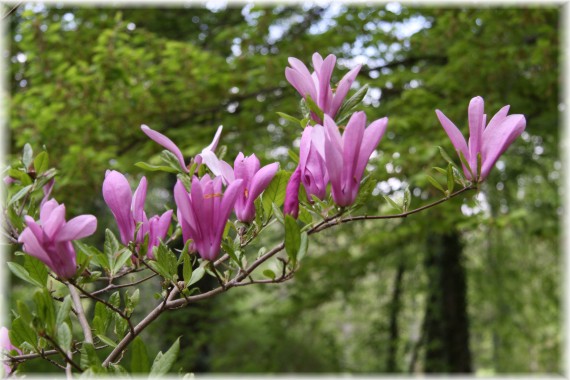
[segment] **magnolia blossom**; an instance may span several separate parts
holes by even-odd
[[[299,209],[299,199],[298,195],[301,181],[301,172],[299,166],[297,167],[291,176],[287,185],[284,203],[284,214],[288,214],[296,218],[298,217]]]
[[[366,116],[364,112],[356,112],[351,117],[342,136],[335,122],[325,114],[325,126],[326,134],[324,147],[325,151],[326,165],[330,178],[333,200],[340,206],[349,206],[355,201],[366,165],[372,153],[380,141],[386,129],[388,120],[386,117],[372,122],[366,129]]]
[[[260,160],[254,154],[245,157],[241,151],[235,160],[233,172],[226,172],[224,176],[228,183],[232,183],[238,179],[242,179],[242,188],[240,193],[237,198],[234,208],[238,219],[243,222],[250,222],[254,220],[255,216],[255,207],[254,202],[270,183],[279,168],[279,164],[275,163],[269,164],[260,169]]]
[[[435,111],[439,120],[459,155],[463,154],[470,168],[463,166],[464,173],[467,179],[477,182],[482,182],[488,175],[491,169],[500,156],[525,129],[526,121],[524,115],[516,114],[507,116],[510,106],[506,105],[497,112],[487,125],[484,110],[484,99],[479,96],[471,99],[468,110],[468,116],[470,137],[468,143],[459,130],[439,109]],[[481,168],[478,167],[478,158],[479,154],[481,158]]]
[[[69,222],[65,222],[65,204],[60,205],[53,199],[46,202],[41,206],[39,223],[29,216],[24,216],[27,226],[20,235],[18,241],[23,243],[23,251],[39,259],[61,278],[66,279],[72,278],[76,270],[76,254],[71,241],[91,235],[96,231],[97,221],[93,215],[83,215],[73,218]]]
[[[288,61],[291,66],[286,68],[285,75],[290,84],[306,99],[308,94],[311,98],[325,114],[333,118],[335,117],[343,102],[362,65],[356,66],[343,77],[335,90],[331,87],[330,82],[332,74],[336,61],[336,57],[332,54],[323,59],[320,54],[314,53],[312,59],[314,71],[312,74],[303,63],[296,58],[290,57]],[[313,114],[312,116],[314,120],[320,123],[322,120]]]
[[[329,176],[325,162],[325,135],[323,126],[317,125],[313,127],[309,126],[305,127],[301,139],[299,161],[299,168],[301,181],[304,185],[308,200],[312,203],[312,194],[321,200],[325,198]]]
[[[19,354],[22,354],[21,350],[14,346],[12,344],[9,337],[9,330],[5,327],[0,327],[0,352],[8,352],[12,350],[16,350]],[[12,370],[10,366],[8,364],[4,363],[3,365],[5,374],[8,375],[10,374]]]
[[[146,234],[149,237],[147,251],[146,253],[149,258],[153,258],[152,248],[159,245],[160,240],[164,239],[167,233],[171,220],[172,210],[168,210],[160,216],[156,215],[148,219],[144,210],[144,204],[146,199],[147,185],[147,181],[145,177],[142,178],[134,194],[132,194],[129,182],[124,175],[116,171],[107,171],[102,190],[104,199],[106,203],[111,210],[116,220],[123,245],[128,245],[129,242],[135,241],[139,247],[144,241]],[[135,238],[136,227],[140,222],[141,225]]]
[[[178,209],[177,216],[182,229],[184,243],[191,239],[193,243],[193,247],[203,259],[214,261],[219,254],[222,237],[226,223],[238,197],[243,184],[243,179],[235,179],[222,193],[222,177],[212,179],[206,174],[200,179],[194,175],[192,182],[191,193],[187,192],[183,184],[178,180],[174,189],[174,198]]]
[[[152,129],[145,125],[141,125],[141,130],[150,138],[174,154],[178,160],[182,170],[188,173],[190,164],[186,165],[181,151],[174,142],[164,135]],[[201,164],[203,162],[208,165],[209,162],[213,162],[213,167],[217,161],[217,159],[214,153],[220,139],[223,126],[219,126],[211,144],[202,150],[202,152],[195,157],[194,160],[197,164]]]

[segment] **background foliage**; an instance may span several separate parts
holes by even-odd
[[[459,199],[424,214],[397,221],[375,221],[343,226],[315,236],[301,270],[291,284],[234,290],[215,299],[164,316],[143,336],[152,354],[168,347],[182,334],[180,359],[175,367],[194,372],[434,372],[454,372],[453,358],[440,366],[434,364],[433,348],[449,344],[432,337],[427,321],[442,321],[443,332],[455,329],[444,316],[428,310],[441,288],[436,281],[466,281],[464,296],[468,337],[457,343],[469,352],[469,369],[480,374],[559,372],[561,347],[559,218],[560,214],[559,97],[559,7],[490,8],[411,8],[392,3],[368,7],[353,5],[212,5],[201,7],[143,8],[67,7],[26,2],[10,18],[10,145],[14,158],[28,141],[36,151],[46,149],[59,171],[53,196],[67,204],[68,216],[87,212],[97,214],[101,226],[114,224],[99,192],[106,168],[128,172],[135,182],[143,173],[149,179],[153,211],[174,206],[169,196],[175,180],[163,174],[143,172],[133,163],[157,160],[160,149],[138,129],[143,123],[170,136],[189,158],[209,143],[217,126],[223,123],[227,159],[232,161],[239,151],[256,154],[264,163],[278,159],[285,170],[294,169],[286,150],[299,139],[300,129],[277,116],[276,111],[298,115],[298,97],[283,75],[290,55],[308,63],[313,52],[336,54],[345,69],[334,72],[334,82],[357,63],[364,63],[354,88],[369,84],[366,112],[370,120],[389,116],[388,131],[369,167],[379,181],[365,209],[367,213],[390,212],[381,195],[399,196],[409,183],[414,205],[440,195],[426,180],[426,174],[437,176],[431,167],[445,165],[436,147],[453,150],[433,112],[438,107],[465,132],[468,100],[477,95],[484,96],[488,116],[509,103],[513,113],[525,113],[528,128],[497,165],[476,198]],[[431,260],[435,236],[440,236],[451,230],[460,241],[454,257],[462,272],[458,276],[445,272],[445,263]],[[26,299],[25,288],[13,277],[11,299]],[[30,371],[47,371],[38,360],[27,365]]]

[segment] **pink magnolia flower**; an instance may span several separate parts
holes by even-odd
[[[478,95],[470,101],[468,111],[469,129],[470,135],[468,144],[459,130],[439,109],[435,111],[441,124],[448,135],[458,154],[462,153],[467,161],[469,168],[463,167],[464,173],[467,179],[476,182],[482,182],[488,175],[492,167],[501,155],[526,128],[526,120],[523,114],[516,114],[507,116],[510,106],[506,105],[497,112],[486,126],[486,114],[484,114],[484,99]],[[478,168],[478,155],[481,155],[481,168]]]
[[[296,218],[298,217],[299,209],[299,196],[298,196],[301,180],[301,171],[298,165],[290,178],[286,188],[286,193],[284,203],[284,214],[288,214]]]
[[[12,345],[9,336],[9,330],[5,327],[0,327],[0,352],[5,351],[3,352],[8,352],[12,350],[16,350],[19,354],[22,354],[21,350],[20,350],[16,347]],[[8,364],[4,363],[3,365],[5,374],[8,375],[10,374],[12,370],[10,366]]]
[[[73,218],[69,222],[65,222],[65,204],[60,205],[53,199],[46,202],[41,206],[39,223],[29,216],[24,216],[27,226],[19,236],[19,242],[23,243],[23,251],[39,259],[61,278],[66,279],[73,277],[76,270],[76,254],[71,241],[91,235],[96,231],[97,221],[93,215],[83,215]]]
[[[342,136],[335,122],[325,114],[325,128],[326,132],[325,143],[325,161],[330,178],[332,195],[335,203],[341,206],[349,206],[355,201],[366,165],[372,153],[377,146],[386,130],[388,120],[386,117],[372,122],[366,129],[366,116],[364,112],[356,112],[351,117]]]
[[[279,168],[279,164],[275,163],[269,164],[260,169],[260,160],[254,154],[245,157],[241,151],[235,160],[233,172],[226,172],[224,177],[228,183],[232,183],[238,179],[242,179],[242,188],[235,203],[235,210],[238,220],[245,222],[250,222],[254,220],[255,216],[255,207],[254,202],[270,183]]]
[[[329,174],[325,162],[325,145],[324,128],[320,125],[313,126],[307,126],[304,130],[301,139],[299,161],[299,168],[301,181],[304,185],[308,200],[312,203],[312,195],[316,196],[321,200],[325,198],[326,194],[327,186],[329,182]]]
[[[290,57],[288,63],[292,66],[286,68],[285,75],[290,84],[306,99],[308,94],[323,112],[333,118],[335,117],[343,102],[362,65],[356,66],[344,76],[338,84],[336,91],[331,87],[330,82],[332,74],[336,61],[336,57],[332,54],[323,59],[320,54],[314,53],[312,59],[314,71],[312,74],[303,63],[296,58]],[[313,119],[318,122],[323,122],[316,115],[312,115]]]
[[[150,138],[174,154],[177,158],[181,167],[185,172],[189,172],[188,166],[186,165],[181,151],[175,143],[163,134],[153,130],[146,125],[142,125],[141,128],[144,133]],[[217,160],[214,152],[220,139],[223,126],[219,126],[212,142],[210,145],[203,149],[201,153],[197,155],[194,159],[197,164],[201,164],[203,162],[207,164],[214,159]]]
[[[178,180],[174,189],[174,196],[177,207],[178,219],[182,229],[184,243],[191,239],[193,243],[193,247],[203,259],[214,261],[219,254],[222,237],[226,223],[239,195],[243,180],[237,178],[222,193],[222,177],[211,179],[209,175],[205,175],[199,180],[195,175],[192,180],[191,193],[187,192],[182,183]]]
[[[167,233],[171,220],[173,210],[168,210],[160,216],[156,215],[148,219],[144,210],[144,204],[146,199],[147,185],[147,181],[145,177],[142,178],[134,194],[132,194],[129,182],[124,175],[116,171],[107,171],[103,184],[103,196],[106,203],[111,210],[114,216],[118,226],[122,243],[127,246],[131,241],[135,241],[138,246],[142,245],[147,234],[149,237],[147,251],[146,253],[149,258],[153,258],[152,248],[159,245],[160,240],[164,239]],[[137,233],[135,238],[136,227],[138,223],[142,223]]]

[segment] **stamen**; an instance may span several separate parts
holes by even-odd
[[[249,195],[248,189],[246,187],[244,190],[244,194],[247,199]]]
[[[210,194],[204,194],[204,199],[208,199],[216,197],[221,197],[222,195],[222,193],[214,193]]]

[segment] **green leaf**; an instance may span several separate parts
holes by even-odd
[[[25,342],[29,343],[32,347],[37,347],[37,336],[35,331],[31,328],[29,324],[23,321],[22,318],[17,318],[12,321],[11,328],[9,331],[9,336],[11,341],[14,346],[19,347]]]
[[[272,270],[268,269],[267,269],[262,272],[264,276],[268,277],[269,279],[274,280],[276,276],[276,275]]]
[[[337,113],[339,116],[337,123],[337,125],[345,121],[352,113],[351,111],[361,103],[366,95],[368,90],[368,84],[363,85],[354,95],[344,102]]]
[[[294,124],[298,124],[302,126],[301,124],[301,120],[298,119],[292,116],[285,113],[279,112],[276,113],[282,118]]]
[[[23,151],[23,156],[22,161],[26,169],[29,169],[32,163],[33,153],[33,152],[32,148],[30,144],[26,143],[24,146]]]
[[[182,172],[183,170],[180,165],[181,165],[176,156],[171,152],[167,150],[163,150],[160,156],[161,158],[167,165],[178,173]]]
[[[444,193],[445,193],[445,191],[442,186],[436,179],[431,176],[427,175],[427,180],[435,187]]]
[[[297,256],[299,252],[301,243],[301,234],[299,226],[294,218],[290,215],[285,215],[284,222],[285,220],[285,250],[293,265],[295,265],[297,260]]]
[[[99,334],[95,335],[103,342],[109,346],[113,347],[113,348],[117,347],[117,343],[115,342],[110,338],[104,335]]]
[[[15,275],[19,278],[33,285],[41,287],[42,287],[46,286],[30,276],[29,272],[22,266],[14,262],[7,262],[8,267],[13,274]]]
[[[43,262],[29,255],[25,255],[24,260],[24,267],[28,272],[31,278],[37,281],[42,287],[46,287],[48,276],[48,270]]]
[[[279,170],[275,175],[273,179],[269,185],[265,190],[262,195],[262,202],[264,211],[266,215],[270,216],[273,210],[272,203],[274,203],[278,208],[282,206],[285,199],[285,193],[286,189],[291,173],[283,170]]]
[[[11,197],[8,203],[8,207],[9,206],[13,204],[21,199],[29,192],[30,192],[33,185],[27,185],[21,189],[15,194]]]
[[[156,171],[161,171],[175,174],[180,172],[180,170],[177,170],[172,168],[168,166],[160,165],[152,165],[145,162],[138,162],[134,165],[144,170],[153,172]]]
[[[460,159],[464,167],[467,168],[468,171],[473,181],[474,181],[475,176],[470,166],[468,161],[464,155],[463,152],[459,151],[460,157]]]
[[[131,373],[148,373],[150,369],[149,359],[145,344],[138,335],[133,341],[131,345]]]
[[[166,353],[159,352],[156,357],[151,368],[150,373],[150,377],[162,376],[168,373],[174,363],[179,352],[180,346],[179,342],[180,338],[179,337]]]
[[[103,368],[101,365],[101,361],[97,355],[95,348],[93,344],[84,342],[80,351],[81,354],[80,359],[80,367],[84,369],[91,368],[95,373],[102,372]]]
[[[412,199],[410,190],[408,185],[404,190],[403,209],[403,211],[407,211],[409,208],[411,204],[411,199]]]
[[[37,174],[40,174],[46,171],[49,167],[48,153],[45,151],[43,151],[38,154],[34,160],[34,167]]]
[[[449,194],[453,193],[455,181],[453,170],[453,168],[451,164],[449,164],[447,170],[447,186]]]
[[[56,320],[55,309],[53,301],[48,290],[45,288],[35,292],[33,297],[39,319],[39,320],[51,335],[55,330],[55,324]]]
[[[298,164],[300,159],[299,155],[292,150],[290,148],[288,151],[288,154],[292,161],[296,164]]]
[[[112,311],[103,304],[98,302],[95,305],[95,313],[93,321],[93,326],[95,330],[98,334],[105,335],[109,325],[110,325],[112,318]]]
[[[317,117],[321,120],[323,120],[324,116],[324,112],[322,111],[311,97],[311,96],[307,94],[305,100],[305,102],[310,111],[311,111],[318,116]]]
[[[62,348],[66,351],[70,350],[72,339],[72,333],[67,323],[62,323],[62,324],[58,326],[57,335],[57,341],[61,348]]]
[[[284,218],[283,213],[280,208],[278,208],[273,202],[272,205],[272,209],[273,213],[278,221],[282,224],[284,224]]]
[[[384,198],[388,204],[397,210],[401,212],[402,212],[402,206],[400,205],[390,197],[386,195],[383,195]]]
[[[64,324],[65,320],[68,319],[70,314],[72,303],[71,297],[69,295],[64,298],[64,299],[63,303],[59,306],[59,309],[56,318],[56,326],[60,326]]]
[[[117,239],[111,230],[107,229],[106,228],[105,232],[104,253],[108,259],[110,269],[114,268],[115,260],[115,254],[119,252],[120,247]]]
[[[305,231],[301,233],[301,237],[300,248],[297,257],[297,261],[301,261],[308,251],[308,247],[309,243],[308,235],[306,231]]]
[[[26,303],[20,300],[17,300],[16,303],[18,315],[19,316],[27,323],[31,323],[33,318],[32,314],[29,309]]]
[[[199,281],[204,276],[205,272],[205,271],[204,267],[200,266],[194,270],[191,275],[190,279],[187,283],[186,286],[189,287]]]
[[[190,259],[189,254],[183,254],[183,278],[186,285],[187,286],[190,281],[193,271],[192,264]]]
[[[114,274],[119,272],[121,268],[125,265],[132,255],[131,251],[127,249],[123,249],[119,254],[115,260],[116,260],[113,265],[113,268],[111,269],[111,273]]]

